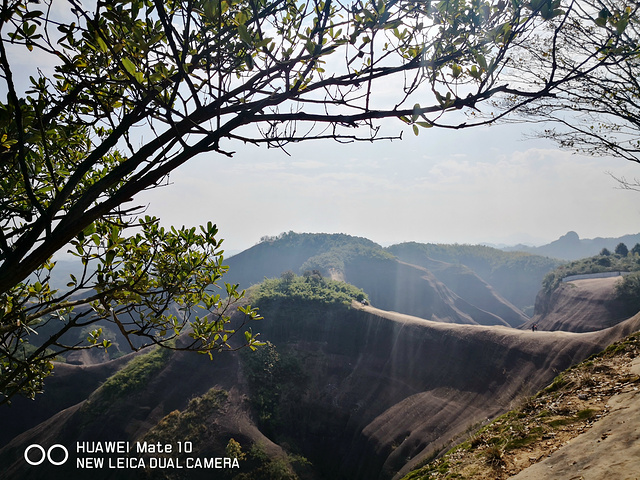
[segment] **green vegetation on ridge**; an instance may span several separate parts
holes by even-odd
[[[252,304],[262,308],[270,303],[285,300],[296,302],[319,302],[327,304],[344,305],[350,305],[352,301],[363,301],[368,300],[366,293],[360,289],[347,283],[323,278],[318,272],[311,273],[307,272],[304,276],[298,276],[291,272],[284,272],[280,279],[266,279],[259,285],[252,288],[250,292]]]
[[[601,254],[594,256],[574,261],[560,266],[550,272],[544,277],[542,285],[544,291],[549,293],[555,290],[560,284],[564,278],[575,275],[579,275],[610,272],[631,272],[640,271],[640,255],[636,254],[633,250],[626,255],[611,253],[605,249]]]
[[[340,273],[344,273],[346,264],[356,259],[390,260],[396,258],[391,253],[387,252],[377,245],[368,245],[360,243],[354,243],[333,248],[328,251],[312,257],[307,260],[301,267],[301,271],[318,270],[325,274]]]
[[[107,410],[117,401],[143,389],[157,374],[166,364],[172,352],[171,350],[157,346],[152,350],[140,355],[133,359],[123,368],[107,379],[89,398],[86,404],[83,408],[86,412],[102,412]]]
[[[251,391],[250,401],[257,416],[259,426],[265,435],[273,439],[277,437],[277,432],[289,428],[295,428],[295,425],[291,425],[292,419],[290,413],[301,400],[309,381],[308,375],[304,371],[300,360],[292,353],[281,352],[269,341],[256,352],[242,351],[243,371]]]
[[[516,268],[533,273],[541,269],[547,270],[561,264],[559,260],[523,252],[509,252],[482,245],[458,244],[440,244],[408,242],[389,246],[386,250],[401,259],[408,259],[419,260],[426,257],[430,259],[455,264],[463,264],[476,271],[479,275],[484,277],[488,274],[503,269],[512,269]]]

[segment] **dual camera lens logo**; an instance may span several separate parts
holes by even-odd
[[[68,460],[69,454],[67,448],[60,444],[55,444],[45,450],[45,448],[38,444],[32,444],[25,449],[24,454],[25,461],[30,465],[35,466],[42,464],[45,460],[48,460],[50,464],[57,466],[62,465]],[[60,453],[55,451],[60,450]]]

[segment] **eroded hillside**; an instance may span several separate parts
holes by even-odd
[[[553,311],[559,322],[553,331],[543,331],[541,316],[539,331],[511,328],[527,318],[468,267],[429,259],[430,269],[400,261],[371,242],[346,236],[304,236],[302,254],[296,253],[297,236],[287,236],[286,249],[275,240],[253,250],[271,253],[290,269],[269,265],[281,273],[249,291],[247,301],[258,306],[265,319],[251,326],[268,343],[258,351],[227,352],[210,359],[181,352],[157,351],[127,356],[115,361],[90,366],[60,365],[48,383],[45,395],[32,402],[17,400],[3,419],[4,446],[0,451],[0,464],[7,479],[76,479],[82,454],[71,450],[69,462],[63,466],[26,466],[23,455],[26,447],[34,443],[75,446],[77,442],[132,441],[191,444],[198,458],[230,457],[239,460],[238,468],[214,472],[220,480],[284,480],[397,479],[426,463],[472,427],[505,412],[549,383],[557,374],[640,328],[640,316],[607,324],[599,311],[599,329],[586,333],[559,330],[579,330],[595,305],[606,305],[599,296],[579,296],[575,288],[558,289],[546,313]],[[155,470],[147,464],[139,468],[93,469],[92,479],[211,478],[211,469],[183,471],[175,466]],[[322,277],[323,269],[357,286]],[[295,267],[307,272],[301,277],[288,270]]]
[[[566,480],[581,478],[598,478],[635,479],[640,469],[640,333],[635,333],[582,363],[560,374],[552,383],[532,397],[523,398],[518,407],[471,434],[459,445],[440,458],[406,475],[403,480],[434,480],[454,478],[465,478],[481,480],[497,480],[511,478],[515,480],[537,480],[543,478]]]
[[[551,292],[540,291],[536,304],[536,315],[521,328],[530,328],[531,324],[536,324],[539,330],[557,330],[579,332],[587,332],[601,330],[612,326],[628,318],[626,303],[615,295],[615,287],[621,281],[621,277],[611,277],[609,278],[595,278],[575,280],[561,283],[556,289]]]
[[[256,444],[274,458],[285,459],[279,465],[301,478],[390,478],[416,466],[473,424],[504,411],[518,396],[530,394],[551,380],[558,372],[638,328],[640,321],[634,318],[609,330],[587,334],[519,331],[512,328],[446,324],[386,311],[355,303],[350,306],[314,302],[308,305],[283,299],[264,309],[263,335],[275,344],[285,370],[278,374],[272,358],[252,374],[266,381],[261,386],[250,383],[250,364],[236,354],[222,355],[214,361],[179,353],[170,354],[161,361],[152,360],[154,372],[135,382],[129,378],[141,369],[125,369],[81,401],[16,438],[0,452],[0,460],[12,478],[68,478],[73,469],[34,469],[26,471],[20,454],[29,443],[48,441],[71,445],[79,441],[106,439],[133,441],[169,428],[173,440],[193,439],[200,455],[224,455],[232,437],[247,454]],[[190,400],[213,390],[227,392],[216,397],[218,404],[209,415],[189,416]],[[190,418],[190,428],[170,430],[171,422],[180,422]],[[113,471],[92,471],[92,478],[113,478]],[[169,469],[167,478],[186,478]],[[189,472],[193,479],[209,472]],[[136,479],[142,472],[124,471]],[[311,463],[293,461],[301,455]],[[73,376],[66,375],[65,384],[73,383]],[[291,372],[298,372],[290,384]],[[251,464],[256,471],[264,466]]]
[[[409,249],[406,244],[385,249],[366,239],[344,235],[314,234],[296,234],[291,232],[261,243],[229,259],[230,271],[227,280],[246,288],[267,278],[278,277],[286,270],[302,275],[305,271],[317,271],[326,276],[346,281],[366,291],[372,303],[385,310],[391,310],[432,320],[452,323],[520,326],[529,319],[525,314],[471,268],[462,265],[464,260],[487,273],[493,272],[493,278],[515,290],[525,291],[532,282],[536,286],[523,305],[531,305],[544,274],[558,263],[538,256],[507,253],[485,247],[468,247],[463,254],[454,249],[448,258],[455,264],[429,259],[419,247]],[[508,267],[509,262],[522,257],[527,260]],[[530,263],[541,264],[533,270],[525,266]]]

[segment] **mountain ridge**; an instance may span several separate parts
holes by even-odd
[[[285,437],[294,439],[304,453],[319,452],[326,456],[309,458],[325,478],[398,478],[475,422],[500,413],[517,397],[534,391],[550,381],[557,372],[603,348],[612,341],[640,327],[640,318],[636,317],[607,330],[582,334],[566,332],[533,332],[504,327],[449,324],[382,310],[355,302],[351,307],[314,308],[313,315],[302,317],[282,303],[265,312],[271,320],[262,333],[277,345],[279,350],[293,352],[309,374],[310,383],[296,402],[287,406],[292,423],[281,427]],[[211,388],[238,391],[233,397],[253,394],[245,388],[239,355],[224,355],[212,363],[176,351],[143,390],[112,398],[105,404],[96,391],[80,403],[16,438],[0,451],[0,460],[16,478],[61,478],[69,473],[59,468],[54,472],[42,470],[24,477],[19,460],[9,461],[24,445],[40,440],[45,433],[57,442],[70,444],[103,436],[115,439],[138,438],[176,409],[184,412],[190,398],[204,394]],[[228,437],[249,441],[249,437],[228,430]],[[253,421],[249,423],[253,432],[262,430]],[[221,448],[228,441],[226,437],[215,443]],[[219,422],[206,428],[222,428]],[[113,478],[99,473],[94,478]],[[113,420],[105,423],[102,418],[106,415]]]
[[[535,247],[524,245],[519,245],[502,248],[506,251],[519,251],[546,256],[567,260],[575,260],[596,255],[604,248],[613,251],[619,243],[623,243],[630,249],[638,243],[640,243],[640,233],[636,234],[629,234],[618,237],[598,237],[590,239],[581,239],[575,231],[569,231],[568,233],[547,244]]]

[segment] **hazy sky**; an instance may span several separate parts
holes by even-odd
[[[459,131],[422,130],[418,137],[398,121],[385,123],[386,134],[405,132],[403,141],[343,145],[327,141],[317,141],[289,146],[288,152],[235,144],[236,156],[232,159],[211,154],[201,156],[171,175],[171,185],[142,194],[136,199],[149,204],[148,213],[160,216],[165,224],[194,225],[212,221],[217,223],[228,252],[251,247],[264,235],[275,235],[283,231],[345,233],[366,237],[384,245],[404,241],[462,243],[547,243],[573,229],[583,238],[621,235],[640,232],[640,193],[622,190],[606,172],[631,179],[640,175],[640,166],[619,159],[579,156],[558,149],[550,141],[524,140],[523,134],[530,126],[503,125]]]
[[[253,246],[263,235],[276,235],[284,231],[345,233],[366,237],[384,245],[405,241],[463,243],[547,243],[573,229],[583,238],[640,233],[640,192],[622,191],[606,172],[631,179],[640,176],[640,166],[617,159],[584,157],[561,151],[552,143],[539,140],[523,140],[523,133],[531,130],[530,126],[503,125],[458,131],[422,130],[417,138],[400,120],[386,120],[383,125],[383,135],[394,135],[404,130],[402,141],[352,144],[346,145],[328,141],[310,142],[288,146],[289,156],[282,151],[237,144],[222,144],[223,149],[237,151],[233,159],[214,154],[202,155],[171,174],[171,185],[138,195],[137,202],[148,205],[147,213],[161,217],[165,225],[196,225],[212,221],[217,224],[228,251],[236,251]],[[31,56],[14,55],[18,73],[23,79],[34,67]],[[395,98],[396,88],[387,82],[374,92],[377,98]],[[50,59],[44,57],[37,67],[46,73],[54,69]]]

